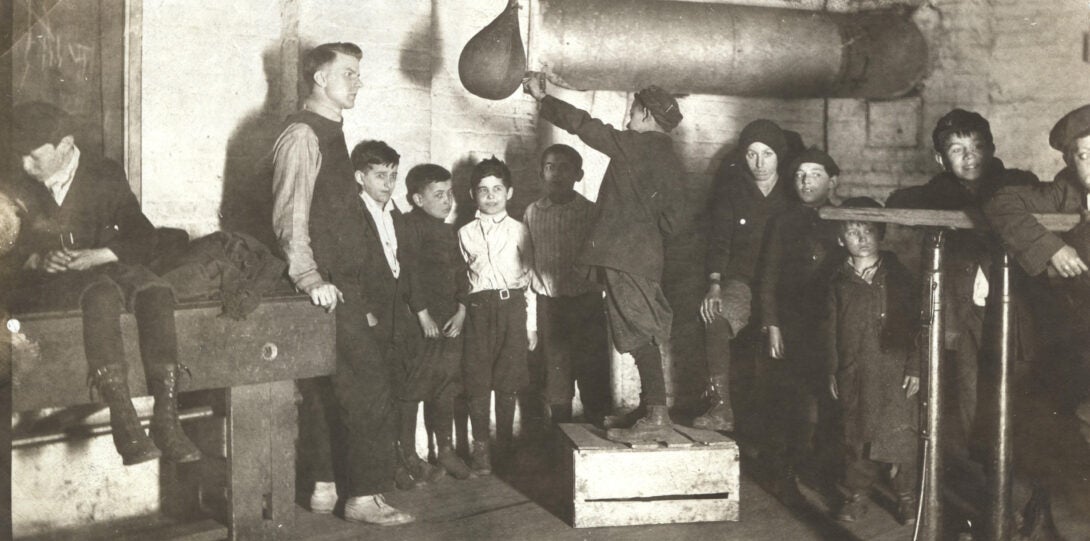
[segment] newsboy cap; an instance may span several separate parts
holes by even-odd
[[[812,146],[801,153],[792,163],[790,171],[793,173],[797,171],[800,166],[805,163],[814,163],[823,166],[827,174],[831,177],[839,175],[840,169],[831,156],[816,146]]]
[[[636,93],[635,97],[652,115],[658,124],[668,131],[676,127],[684,119],[676,100],[672,95],[654,84]]]
[[[1090,134],[1090,103],[1071,111],[1061,118],[1052,129],[1049,135],[1049,143],[1052,148],[1064,152],[1077,139]]]

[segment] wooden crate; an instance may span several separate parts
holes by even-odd
[[[718,433],[677,426],[670,438],[658,444],[637,448],[605,439],[605,432],[585,424],[560,424],[561,429],[572,447],[567,466],[572,484],[571,522],[575,528],[719,521],[737,521],[739,517],[739,452],[734,441]]]

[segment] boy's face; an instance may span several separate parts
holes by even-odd
[[[795,187],[800,198],[803,203],[810,206],[819,206],[828,202],[830,195],[836,184],[836,177],[830,177],[823,165],[815,163],[801,163],[796,171],[795,176]]]
[[[768,181],[773,179],[777,175],[778,158],[774,150],[765,144],[760,142],[752,142],[746,150],[745,156],[746,162],[749,169],[757,181]]]
[[[22,157],[22,165],[25,172],[39,182],[44,182],[66,165],[71,152],[72,140],[71,136],[66,136],[56,145],[47,143],[35,148]]]
[[[373,164],[365,166],[364,170],[355,172],[356,181],[360,184],[364,192],[375,201],[381,204],[387,203],[391,197],[397,180],[398,164]]]
[[[482,214],[491,215],[498,214],[506,210],[506,204],[513,194],[513,188],[508,188],[504,185],[503,180],[495,176],[487,176],[482,179],[477,187],[475,187],[472,194],[479,210]]]
[[[840,245],[846,249],[852,257],[860,258],[872,256],[877,254],[880,245],[877,227],[873,223],[867,222],[847,222],[841,232],[838,240]]]
[[[583,174],[582,169],[578,169],[569,157],[559,152],[550,152],[543,157],[541,174],[548,196],[560,196],[569,195],[573,190],[574,184],[582,178]]]
[[[336,53],[335,58],[320,69],[315,75],[315,81],[323,86],[326,95],[332,103],[342,109],[352,109],[359,89],[363,87],[360,77],[360,60],[348,55]]]
[[[428,183],[419,193],[413,194],[412,198],[414,203],[432,217],[440,219],[444,219],[450,214],[453,202],[452,191],[452,180]]]
[[[1071,161],[1081,183],[1086,190],[1090,193],[1090,135],[1078,139],[1075,141],[1071,156]]]
[[[948,137],[945,150],[941,153],[936,152],[936,159],[945,170],[952,173],[959,179],[972,182],[980,178],[984,172],[984,168],[994,153],[994,149],[981,138],[979,134],[973,133],[967,136],[955,134]]]

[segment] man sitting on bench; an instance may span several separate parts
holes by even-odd
[[[112,437],[125,466],[163,457],[175,462],[191,462],[201,459],[201,453],[183,432],[178,420],[176,400],[179,365],[174,320],[174,299],[170,286],[144,266],[152,257],[157,234],[129,187],[123,169],[113,161],[85,153],[76,145],[72,117],[50,103],[34,102],[16,107],[12,139],[25,171],[33,181],[18,186],[19,197],[28,209],[21,233],[3,263],[15,267],[10,284],[5,284],[2,301],[15,312],[81,309],[85,356],[89,365],[89,382],[109,406]],[[155,398],[150,437],[144,432],[130,398],[120,321],[122,311],[135,311],[139,335],[139,347],[149,389]]]

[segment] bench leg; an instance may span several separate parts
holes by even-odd
[[[286,539],[291,536],[294,524],[295,470],[295,448],[296,414],[293,382],[287,381],[233,387],[226,390],[227,440],[227,517],[231,539]]]

